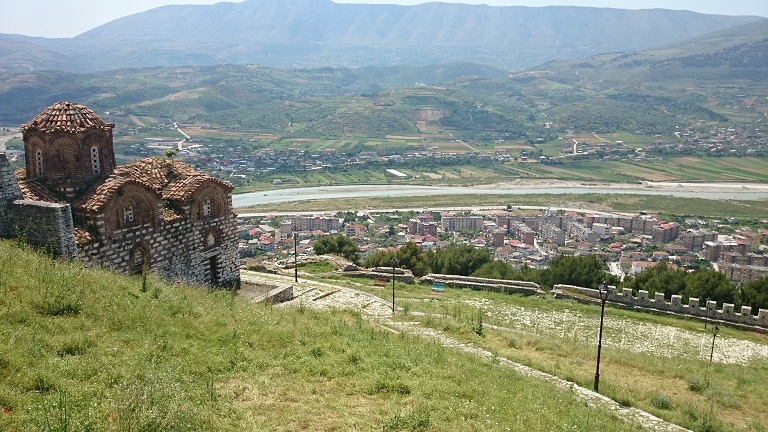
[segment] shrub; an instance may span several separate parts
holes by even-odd
[[[659,393],[655,393],[652,398],[652,405],[659,409],[666,410],[671,409],[672,405],[671,400],[666,395]]]

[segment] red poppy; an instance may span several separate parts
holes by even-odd
[[[3,414],[10,414],[10,410],[7,408],[3,408]]]

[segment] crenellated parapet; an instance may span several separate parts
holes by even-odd
[[[672,295],[668,302],[663,292],[656,292],[651,299],[647,290],[639,290],[636,297],[631,288],[624,288],[620,293],[613,289],[606,300],[611,303],[633,307],[651,309],[699,318],[706,320],[730,322],[752,326],[758,326],[768,328],[768,309],[759,309],[757,316],[752,314],[752,306],[742,306],[738,311],[733,303],[723,303],[722,308],[718,310],[716,301],[707,300],[702,307],[699,298],[690,297],[685,305],[680,295]],[[559,284],[554,286],[552,291],[556,296],[571,293],[575,293],[599,300],[599,293],[598,289]]]

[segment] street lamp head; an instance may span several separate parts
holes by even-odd
[[[395,257],[392,257],[389,262],[392,266],[396,265],[398,261],[397,260]]]
[[[606,301],[609,296],[611,292],[611,287],[608,286],[606,282],[604,282],[602,286],[598,288],[598,293],[600,298],[603,302]]]

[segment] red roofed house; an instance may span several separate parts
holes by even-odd
[[[13,179],[4,157],[0,158],[0,196],[6,204],[0,210],[0,219],[6,218],[5,231],[0,221],[0,234],[20,237],[57,255],[80,258],[121,272],[137,273],[148,267],[168,279],[208,285],[224,285],[238,282],[236,216],[232,209],[231,185],[199,171],[184,163],[167,159],[148,158],[120,167],[116,166],[112,138],[113,124],[106,123],[86,106],[68,102],[59,102],[49,107],[21,128],[26,152],[26,170]]]

